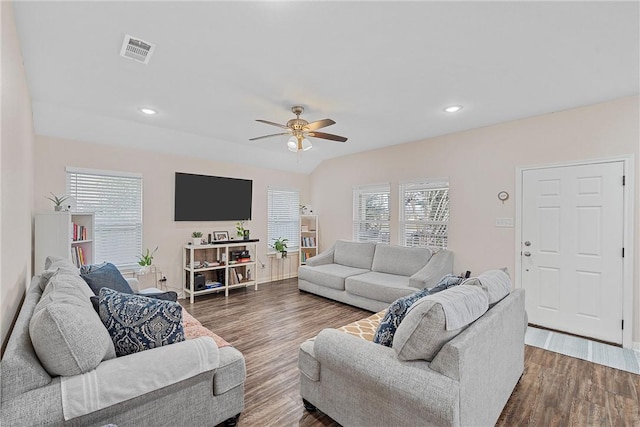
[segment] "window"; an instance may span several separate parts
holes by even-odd
[[[298,250],[300,238],[299,227],[299,212],[300,208],[299,199],[299,191],[294,189],[287,189],[268,187],[268,239],[269,253],[275,253],[275,251],[271,246],[276,239],[283,238],[288,239],[287,246],[287,250],[292,251]]]
[[[67,168],[67,194],[75,198],[77,212],[95,212],[95,259],[97,263],[105,261],[111,262],[120,268],[135,267],[142,250],[142,176],[138,174],[131,174],[107,171]]]
[[[389,243],[390,195],[390,186],[388,185],[382,185],[358,187],[354,188],[353,197],[353,240],[361,242],[368,242]]]
[[[400,239],[400,244],[405,246],[420,247],[431,247],[446,248],[448,236],[449,204],[448,182],[444,181],[432,182],[422,181],[420,182],[409,182],[400,185],[400,219],[399,223],[401,232]]]

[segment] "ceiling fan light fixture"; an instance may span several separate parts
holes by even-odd
[[[288,140],[287,145],[287,147],[289,151],[296,152],[298,151],[298,146],[297,148],[298,143],[297,142],[297,138],[294,136],[293,136]]]
[[[304,138],[302,141],[302,151],[307,151],[311,149],[312,148],[312,144],[311,143],[308,139]]]

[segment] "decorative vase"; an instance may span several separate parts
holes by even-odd
[[[62,211],[63,207],[64,206],[59,205],[61,206],[54,206],[54,211],[58,212],[61,211]]]
[[[278,259],[282,259],[283,257],[283,252],[276,252],[276,258]]]
[[[201,238],[197,237],[193,237],[192,240],[193,245],[195,246],[199,246],[201,243]]]
[[[141,266],[140,271],[139,269],[139,274],[143,275],[144,274],[148,274],[151,270],[151,266],[149,265],[144,265],[146,266]]]

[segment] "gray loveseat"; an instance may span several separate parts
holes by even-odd
[[[316,256],[308,259],[305,266],[298,267],[298,286],[301,290],[372,311],[381,311],[398,298],[409,295],[422,288],[435,286],[444,275],[452,273],[453,265],[453,254],[446,249],[433,253],[431,249],[405,247],[382,244],[354,242],[338,240],[332,247]]]
[[[218,348],[212,337],[200,337],[116,358],[108,333],[100,330],[101,322],[89,299],[93,294],[71,263],[66,261],[33,278],[9,340],[0,367],[2,388],[0,422],[4,426],[78,426],[114,424],[124,426],[168,425],[214,426],[224,421],[234,424],[244,405],[245,364],[243,355],[231,346]],[[58,325],[36,322],[40,330],[39,345],[44,344],[45,352],[36,352],[30,331],[30,320],[37,316],[50,316]],[[77,374],[63,375],[50,374],[47,369],[61,369],[64,362],[66,370],[78,370]],[[54,303],[46,308],[37,305],[41,301]],[[66,345],[60,345],[60,339],[68,341]]]
[[[444,329],[447,321],[442,306],[452,302],[469,301],[478,296],[476,286],[461,285],[421,299],[411,306],[394,334],[392,348],[364,339],[367,326],[380,320],[380,313],[338,329],[325,329],[314,338],[303,343],[299,349],[300,390],[306,409],[313,411],[317,408],[344,426],[494,426],[524,370],[524,337],[527,321],[524,306],[524,290],[518,288],[496,304],[496,298],[488,292],[489,298],[480,304],[479,311],[475,300],[470,304],[463,302],[464,312],[476,312],[472,317],[481,316],[468,325],[452,331]]]

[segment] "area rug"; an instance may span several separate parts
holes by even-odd
[[[631,349],[622,348],[569,335],[528,326],[525,336],[525,344],[595,363],[636,374],[640,374],[640,353]]]

